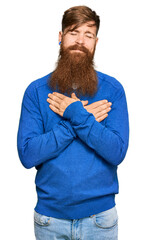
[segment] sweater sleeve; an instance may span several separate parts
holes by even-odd
[[[39,103],[38,103],[35,91],[31,91],[31,94],[26,91],[23,99],[21,113],[17,138],[17,145],[19,157],[23,165],[27,168],[36,167],[46,161],[56,157],[72,142],[76,135],[69,121],[64,119],[63,119],[51,130],[45,133],[44,134],[44,129],[43,122],[39,107]]]
[[[69,119],[78,137],[91,148],[99,155],[105,160],[109,163],[116,166],[121,163],[125,156],[128,147],[129,135],[129,126],[127,106],[126,99],[124,91],[117,95],[115,100],[112,104],[112,109],[107,117],[105,126],[98,122],[96,120],[93,114],[87,112],[80,101],[76,102],[68,106],[64,113],[64,118]]]

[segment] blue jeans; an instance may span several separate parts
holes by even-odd
[[[92,216],[85,218],[75,220],[59,219],[42,215],[35,212],[34,213],[34,225],[36,240],[58,240],[56,239],[63,240],[117,240],[118,238],[118,218],[116,209],[115,207],[113,208],[108,210]]]

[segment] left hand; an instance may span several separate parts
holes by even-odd
[[[97,122],[99,122],[103,121],[106,117],[107,119],[108,113],[111,109],[111,107],[112,103],[107,101],[106,99],[104,100],[100,100],[95,102],[88,105],[83,103],[84,102],[89,102],[87,101],[82,101],[84,107],[88,112],[93,114]],[[71,97],[77,100],[79,100],[75,94],[76,93],[72,93]]]
[[[53,94],[48,94],[49,99],[48,97],[47,102],[50,103],[49,107],[50,107],[52,111],[53,111],[61,116],[63,116],[64,112],[69,105],[74,102],[79,101],[80,101],[79,99],[75,99],[71,98],[59,93],[55,92],[51,93]]]

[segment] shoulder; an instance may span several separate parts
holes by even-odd
[[[121,83],[115,78],[111,76],[104,73],[98,71],[97,74],[99,81],[99,83],[104,83],[109,85],[110,88],[110,86],[116,89],[123,90],[123,87]]]
[[[116,78],[106,74],[98,71],[97,74],[99,83],[99,87],[102,86],[103,86],[104,90],[109,92],[109,91],[114,95],[123,95],[124,93],[124,88],[123,86]]]
[[[31,82],[28,86],[25,91],[26,94],[31,95],[33,95],[31,94],[37,91],[41,88],[48,87],[48,80],[50,77],[51,73],[50,73],[45,76]]]
[[[48,81],[50,77],[51,73],[50,73],[45,76],[31,82],[26,89],[23,96],[23,104],[30,104],[31,102],[35,103],[35,104],[39,102],[39,95],[43,96],[46,92],[47,94],[49,90],[48,84]]]

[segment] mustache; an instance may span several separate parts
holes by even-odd
[[[67,50],[77,50],[81,51],[85,53],[89,53],[89,51],[86,47],[82,46],[75,45],[68,47]]]

